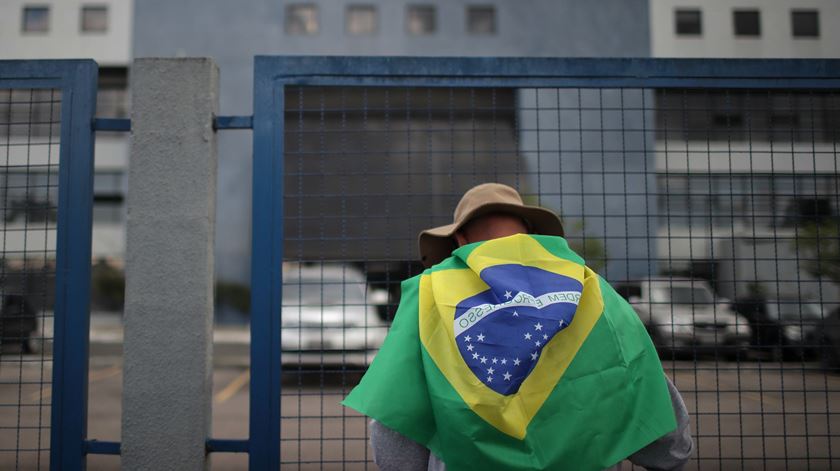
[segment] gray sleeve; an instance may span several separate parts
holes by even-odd
[[[430,453],[428,449],[401,434],[387,427],[372,419],[370,425],[370,444],[373,451],[374,461],[381,471],[387,471],[427,471],[429,464],[429,457]]]
[[[677,428],[672,432],[660,438],[627,458],[636,465],[641,466],[649,470],[660,470],[667,471],[683,469],[693,451],[694,446],[690,433],[690,426],[688,413],[681,395],[670,379],[666,378],[677,422]]]

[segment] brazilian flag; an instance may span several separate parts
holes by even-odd
[[[498,469],[552,469],[597,470],[611,466],[677,427],[661,363],[645,330],[632,308],[599,276],[589,269],[561,237],[522,234],[463,246],[443,262],[402,283],[402,300],[388,337],[364,377],[343,403],[432,450],[451,470]]]

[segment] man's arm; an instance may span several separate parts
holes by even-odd
[[[416,471],[427,471],[430,453],[428,449],[401,434],[386,427],[375,420],[370,421],[370,444],[373,451],[374,461],[381,471]]]
[[[666,378],[677,422],[677,428],[672,432],[660,438],[627,458],[636,465],[641,466],[649,470],[680,470],[687,462],[694,448],[689,428],[689,416],[682,397],[670,379]]]

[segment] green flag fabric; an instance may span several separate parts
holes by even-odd
[[[589,269],[561,237],[522,234],[464,246],[454,251],[451,257],[402,284],[400,306],[385,342],[362,380],[343,403],[432,450],[451,470],[482,469],[547,469],[598,470],[611,466],[677,427],[661,363],[645,330],[633,309],[600,277]]]

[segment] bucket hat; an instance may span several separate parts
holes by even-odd
[[[518,216],[524,220],[533,234],[563,236],[564,232],[560,219],[553,211],[541,207],[525,205],[519,193],[512,187],[498,183],[484,183],[470,189],[462,197],[455,209],[452,223],[422,231],[418,239],[421,261],[427,267],[437,264],[449,256],[457,246],[453,235],[470,220],[489,213],[503,213]]]

